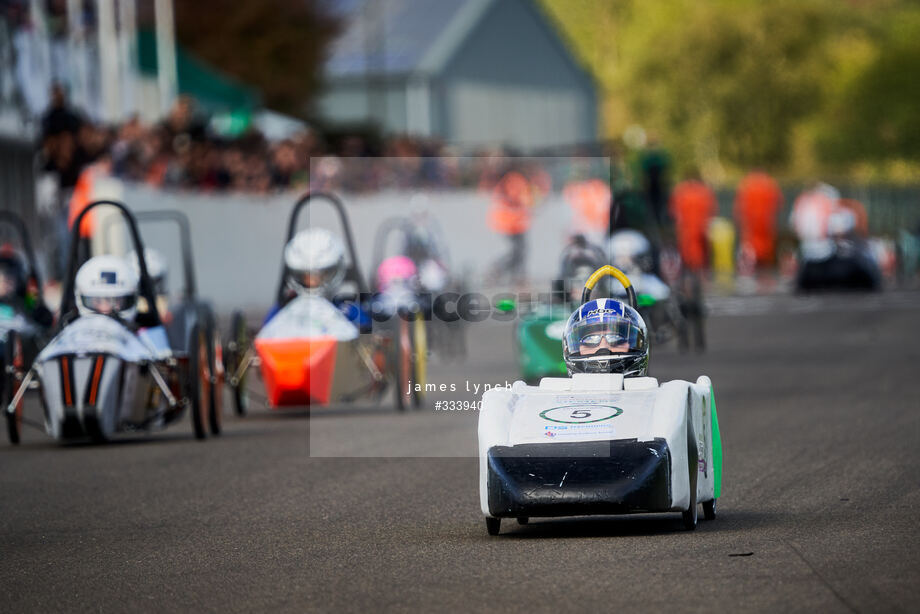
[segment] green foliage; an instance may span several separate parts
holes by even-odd
[[[827,106],[827,111],[818,131],[818,150],[823,157],[835,163],[882,162],[899,159],[920,162],[920,41],[920,8],[890,16],[884,28],[876,32],[871,60],[860,70],[845,75]]]
[[[251,1],[203,0],[176,0],[175,5],[178,40],[199,56],[246,83],[256,86],[262,93],[266,106],[280,111],[303,116],[310,98],[318,88],[318,81],[327,46],[340,30],[341,24],[327,13],[321,0],[265,0]]]
[[[618,138],[626,126],[637,123],[664,142],[681,168],[699,167],[713,180],[757,166],[792,175],[808,171],[837,172],[858,164],[881,164],[896,160],[920,161],[920,80],[915,76],[920,65],[920,11],[911,0],[639,0],[584,1],[542,0],[545,7],[561,24],[604,88],[607,136]]]

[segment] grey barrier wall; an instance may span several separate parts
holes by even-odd
[[[283,244],[290,212],[299,194],[294,193],[266,196],[242,195],[209,195],[155,190],[144,186],[125,185],[122,194],[124,202],[134,210],[180,209],[190,220],[198,285],[201,296],[213,301],[219,313],[226,314],[236,308],[255,313],[267,309],[273,300],[280,275]],[[475,289],[483,272],[508,249],[504,239],[487,229],[488,196],[474,191],[432,192],[393,192],[365,195],[342,195],[350,218],[362,271],[367,275],[372,264],[375,235],[382,222],[388,218],[424,209],[442,227],[454,270],[468,272]],[[548,282],[557,272],[559,254],[570,231],[571,211],[559,195],[552,195],[536,209],[533,224],[528,236],[528,271],[535,284],[548,286]],[[179,262],[177,233],[168,225],[152,224],[141,228],[147,244],[166,253],[170,267],[170,289],[179,288]],[[319,203],[302,214],[299,226],[314,225],[336,230],[339,226],[331,208]]]
[[[137,185],[125,185],[120,191],[122,199],[134,210],[179,209],[190,218],[199,291],[202,296],[212,300],[221,315],[238,308],[254,314],[265,311],[274,299],[281,270],[281,256],[290,210],[300,194],[292,193],[265,196],[249,195],[210,195],[185,192],[168,192]],[[424,210],[441,226],[455,271],[466,271],[472,289],[481,288],[482,277],[491,264],[508,250],[505,239],[487,229],[488,195],[472,189],[442,192],[393,191],[359,195],[341,195],[351,219],[361,269],[366,276],[372,266],[375,235],[384,219]],[[558,272],[560,251],[573,231],[571,210],[557,192],[552,194],[535,209],[533,224],[527,236],[528,251],[527,270],[534,289],[541,291]],[[914,228],[920,221],[920,189],[907,187],[844,190],[844,196],[862,197],[868,208],[874,232],[893,234],[900,228]],[[170,288],[178,289],[180,269],[177,234],[171,227],[156,225],[141,229],[149,245],[161,249],[170,261]],[[317,205],[301,216],[300,226],[315,225],[338,229],[337,221],[330,206]],[[795,192],[788,189],[780,226],[784,228]],[[722,190],[722,214],[731,217],[730,198]]]

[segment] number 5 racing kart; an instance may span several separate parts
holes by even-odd
[[[5,372],[5,410],[18,435],[23,421],[23,395],[34,383],[40,390],[46,433],[60,440],[91,438],[96,441],[104,441],[120,433],[158,429],[176,421],[189,408],[196,438],[205,438],[209,406],[205,397],[211,381],[208,363],[208,340],[197,322],[192,325],[180,348],[171,347],[157,307],[154,285],[148,272],[143,244],[134,217],[122,203],[102,200],[90,203],[74,221],[67,277],[64,287],[58,332],[25,373],[15,364]],[[91,210],[103,205],[115,207],[124,219],[137,256],[139,272],[139,296],[146,304],[146,311],[139,310],[132,322],[99,313],[81,314],[77,308],[75,293],[81,221]],[[114,277],[115,273],[101,271],[102,278]]]
[[[695,529],[700,504],[707,519],[714,519],[721,490],[722,452],[713,388],[708,377],[702,376],[694,383],[678,380],[660,384],[654,377],[626,377],[610,373],[576,373],[570,378],[544,378],[537,387],[516,381],[511,388],[492,388],[483,394],[478,426],[480,503],[489,534],[499,534],[502,517],[516,518],[523,525],[532,517],[681,512],[685,529]],[[608,274],[619,280],[626,290],[630,306],[635,310],[636,294],[625,274],[607,265],[597,270],[587,281],[581,302],[586,304],[598,279]]]
[[[420,309],[405,309],[371,294],[359,268],[351,230],[343,204],[332,194],[315,192],[306,194],[295,203],[288,224],[287,243],[296,236],[298,215],[315,200],[327,201],[334,208],[341,226],[348,260],[344,273],[343,287],[350,287],[351,295],[340,291],[332,301],[319,294],[307,293],[291,297],[287,287],[288,267],[283,264],[276,300],[281,309],[266,322],[251,342],[243,313],[233,313],[228,341],[224,352],[228,378],[238,415],[245,414],[249,405],[248,372],[251,366],[258,366],[266,389],[267,403],[272,408],[326,405],[354,401],[362,397],[379,400],[392,382],[396,407],[401,410],[423,405],[427,354],[424,341],[425,325]]]

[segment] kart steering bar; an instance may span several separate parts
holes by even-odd
[[[634,288],[626,275],[618,269],[610,265],[604,265],[596,270],[587,280],[584,287],[581,300],[582,304],[589,302],[591,297],[591,293],[597,284],[603,277],[608,276],[613,277],[619,281],[626,291],[629,304],[633,309],[637,309],[637,300]]]

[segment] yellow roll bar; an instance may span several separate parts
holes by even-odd
[[[610,265],[604,265],[596,270],[587,280],[585,284],[582,296],[582,304],[587,303],[590,299],[591,293],[596,285],[603,277],[608,276],[615,278],[620,282],[626,291],[628,300],[631,307],[637,309],[637,301],[634,288],[626,275],[617,268]]]

